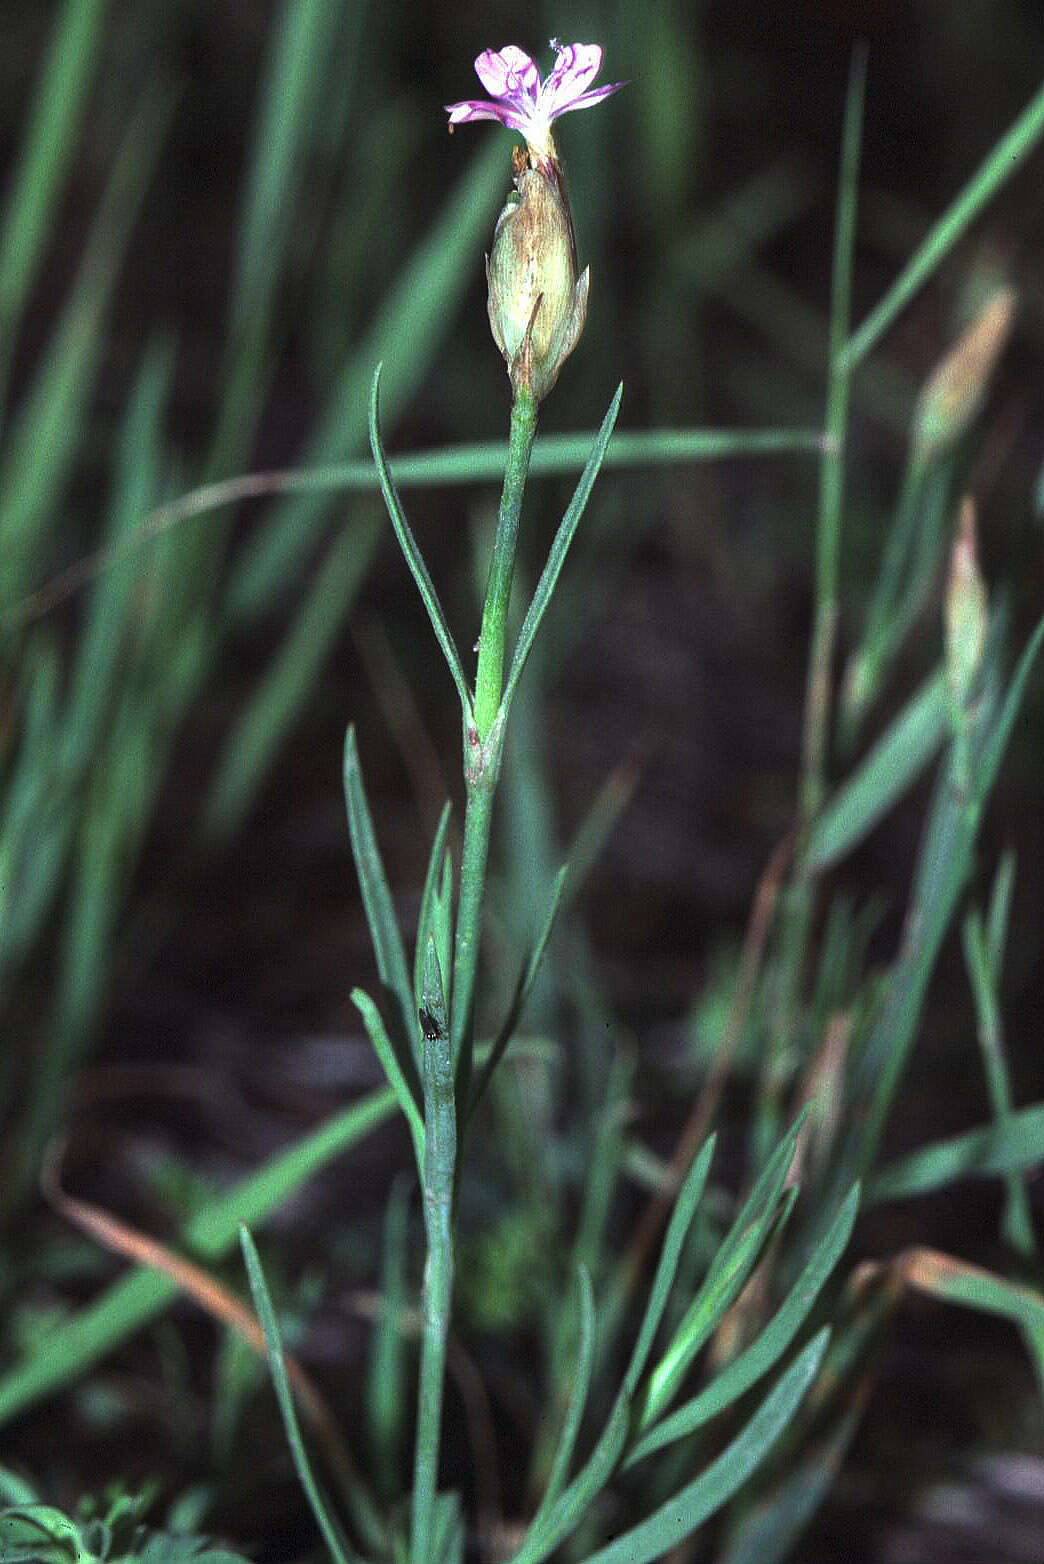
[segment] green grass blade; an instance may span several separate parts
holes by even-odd
[[[434,933],[441,972],[448,973],[450,965],[449,925],[451,914],[452,882],[452,864],[447,852],[447,842],[452,810],[451,801],[447,800],[439,820],[430,856],[419,909],[415,948],[413,977],[414,987],[414,1010],[419,1013],[423,1003],[424,971],[428,935]]]
[[[806,859],[811,870],[818,871],[834,865],[862,841],[933,760],[949,731],[949,707],[945,672],[940,670],[915,694],[850,777],[840,785],[819,814],[811,830]]]
[[[71,162],[77,129],[97,54],[106,7],[105,0],[67,0],[57,19],[29,114],[25,137],[10,179],[0,234],[0,403],[2,407],[10,349],[43,246],[47,241],[63,180]]]
[[[692,1362],[742,1288],[768,1238],[776,1218],[785,1181],[793,1161],[797,1140],[806,1115],[803,1111],[770,1158],[717,1253],[702,1286],[648,1382],[637,1423],[638,1430],[644,1430],[657,1421],[678,1390]]]
[[[419,1076],[420,1070],[420,1045],[416,1040],[418,1031],[413,1008],[413,997],[402,939],[367,803],[353,726],[348,727],[344,749],[344,787],[352,849],[381,981],[397,1002],[399,1012],[395,1019],[404,1039],[409,1041]]]
[[[986,940],[991,969],[997,981],[1002,970],[1016,870],[1016,857],[1013,850],[1007,848],[1003,853],[994,879],[987,915]]]
[[[319,1529],[336,1564],[356,1564],[358,1557],[351,1548],[324,1498],[314,1477],[301,1434],[286,1369],[278,1327],[257,1251],[246,1225],[240,1228],[240,1240],[254,1303],[264,1334],[272,1382],[297,1475]]]
[[[868,1204],[914,1197],[948,1186],[961,1178],[1002,1175],[1029,1168],[1044,1160],[1044,1103],[1011,1112],[1003,1124],[995,1123],[931,1144],[886,1166],[869,1181],[866,1200]]]
[[[370,441],[381,490],[400,546],[423,602],[460,697],[464,721],[470,721],[471,699],[461,660],[425,562],[411,530],[389,472],[380,433],[379,408],[379,393],[382,365],[378,364],[373,376],[370,398]]]
[[[524,620],[514,652],[501,704],[501,713],[506,717],[516,688],[544,614],[548,606],[567,553],[597,477],[619,413],[623,390],[622,382],[616,392],[604,419],[580,480],[553,541],[549,555]]]
[[[928,279],[986,205],[1031,152],[1044,133],[1044,92],[1042,88],[1004,136],[996,145],[944,215],[932,229],[888,292],[846,344],[843,357],[846,366],[850,371],[868,354],[905,306]]]
[[[512,1558],[511,1564],[540,1564],[576,1527],[590,1506],[612,1476],[625,1446],[630,1420],[630,1401],[622,1390],[615,1401],[604,1430],[593,1452],[582,1470],[550,1509],[539,1527],[532,1525],[523,1544]]]
[[[521,974],[506,1017],[480,1070],[474,1080],[468,1098],[467,1118],[470,1118],[481,1101],[516,1029],[535,981],[561,905],[568,872],[568,865],[562,865],[556,876],[546,917]]]
[[[41,535],[55,519],[58,499],[76,456],[101,347],[101,326],[130,233],[142,203],[170,117],[172,105],[169,97],[150,96],[137,112],[123,140],[90,235],[71,298],[11,429],[0,469],[0,550],[5,560],[4,605],[21,595],[37,557]]]
[[[595,1342],[595,1318],[593,1292],[590,1274],[584,1265],[578,1266],[579,1340],[573,1381],[568,1408],[554,1456],[546,1488],[532,1523],[533,1528],[539,1528],[559,1497],[567,1480],[581,1425],[593,1374]]]
[[[979,910],[973,907],[964,920],[962,934],[965,959],[974,996],[977,1020],[977,1031],[994,1119],[999,1127],[1010,1121],[1013,1109],[1010,1077],[1004,1050],[1003,1030],[995,971],[988,947],[986,930]],[[1031,1257],[1036,1247],[1032,1216],[1026,1189],[1016,1171],[1005,1175],[1006,1195],[1002,1229],[1004,1236],[1020,1254]]]
[[[375,322],[348,362],[307,456],[310,466],[340,460],[363,447],[367,431],[367,399],[375,363],[385,363],[384,394],[386,416],[394,417],[418,387],[455,322],[458,308],[491,225],[507,169],[505,149],[493,139],[443,203],[441,216],[427,239],[419,246],[385,298]],[[321,493],[305,493],[290,497],[278,507],[242,559],[230,586],[226,607],[232,617],[260,612],[294,575],[322,517],[325,502]]]
[[[275,756],[304,708],[332,645],[352,607],[372,561],[380,531],[374,517],[360,517],[345,527],[332,545],[291,630],[261,682],[231,731],[212,780],[204,809],[205,828],[211,837],[227,837],[241,825]]]
[[[674,1284],[683,1248],[688,1238],[698,1205],[702,1197],[714,1152],[716,1137],[711,1135],[695,1158],[674,1204],[642,1323],[624,1381],[627,1394],[633,1398],[643,1373]]]
[[[419,1171],[423,1166],[424,1142],[424,1125],[422,1113],[420,1084],[412,1057],[403,1047],[396,1048],[390,1040],[377,1006],[363,990],[357,987],[352,990],[351,997],[361,1015],[372,1045],[401,1109],[407,1120],[413,1141]]]
[[[824,1328],[800,1354],[746,1426],[715,1462],[701,1475],[639,1525],[622,1534],[604,1548],[589,1556],[583,1564],[647,1564],[668,1554],[709,1517],[737,1493],[787,1427],[818,1372],[830,1333]]]
[[[857,1184],[846,1199],[829,1229],[811,1256],[788,1295],[763,1331],[704,1391],[648,1430],[628,1454],[625,1469],[665,1446],[689,1435],[739,1398],[773,1367],[791,1344],[844,1251],[851,1235],[859,1204],[860,1191]]]
[[[52,1391],[75,1381],[124,1339],[160,1314],[178,1296],[175,1283],[165,1275],[138,1267],[107,1290],[98,1300],[49,1332],[41,1345],[0,1377],[0,1426]],[[206,1259],[221,1259],[233,1248],[240,1222],[256,1224],[288,1198],[309,1177],[334,1158],[348,1150],[389,1118],[397,1103],[389,1088],[381,1088],[348,1107],[236,1185],[230,1192],[209,1203],[186,1223],[181,1234],[186,1247]]]

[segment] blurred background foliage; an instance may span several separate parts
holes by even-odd
[[[509,139],[487,126],[446,134],[441,105],[477,91],[471,61],[480,48],[515,40],[539,57],[551,34],[605,43],[604,79],[630,83],[604,112],[562,121],[558,137],[593,293],[586,334],[545,411],[546,431],[595,429],[617,380],[626,382],[621,429],[821,425],[839,126],[853,43],[870,44],[852,319],[858,323],[1044,77],[1044,26],[1037,6],[1008,0],[909,6],[878,0],[548,8],[363,6],[352,0],[65,0],[58,6],[0,0],[0,768],[0,956],[4,1365],[14,1363],[122,1269],[52,1213],[36,1191],[45,1146],[66,1133],[70,1182],[150,1231],[174,1232],[221,1189],[380,1078],[347,994],[374,974],[343,821],[339,755],[346,721],[355,720],[379,835],[405,925],[414,924],[431,834],[457,778],[454,696],[372,490],[291,492],[191,516],[141,546],[122,547],[156,505],[234,474],[363,458],[369,376],[382,357],[384,433],[393,454],[505,436],[508,385],[486,323],[481,257],[509,179]],[[518,1515],[539,1411],[511,1352],[562,1350],[537,1255],[564,1286],[577,1256],[599,1276],[652,1186],[726,1026],[745,921],[760,873],[795,817],[819,476],[813,456],[791,455],[604,474],[513,721],[489,930],[491,974],[509,992],[565,844],[587,820],[593,865],[525,1018],[523,1065],[493,1092],[491,1134],[463,1200],[459,1299],[497,1419],[500,1477],[478,1470],[475,1502]],[[942,555],[959,492],[976,495],[983,573],[1007,616],[1008,667],[1044,602],[1044,337],[1042,153],[1035,153],[855,375],[843,541],[839,679],[873,621],[907,630],[883,660],[878,704],[840,724],[829,776],[841,776],[939,662]],[[60,1503],[116,1474],[196,1495],[207,1525],[290,1557],[300,1521],[274,1417],[254,1361],[181,1304],[83,1379],[27,1404],[0,1434],[3,1458],[37,1474]],[[1021,1472],[997,1454],[1040,1449],[1038,1408],[1017,1337],[978,1317],[917,1303],[891,1335],[855,1446],[810,1551],[880,1559],[931,1516],[931,1483],[959,1480],[989,1516]],[[399,1128],[366,1139],[269,1223],[266,1270],[344,1421],[395,1366],[367,1373],[374,1291],[409,1217],[385,1198],[405,1145]],[[1035,670],[981,839],[973,893],[985,905],[1002,848],[1017,863],[1001,994],[1014,1103],[1042,1098],[1042,676]],[[1017,293],[1016,319],[973,433],[935,467],[910,593],[899,603],[875,586],[888,520],[907,496],[920,387],[1000,285]],[[929,784],[925,779],[828,879],[814,945],[834,952],[820,1019],[893,956]],[[945,944],[886,1147],[895,1154],[987,1118],[973,996],[959,938]],[[494,485],[420,487],[410,515],[462,645],[475,623]],[[916,1239],[993,1265],[1004,1190],[985,1183],[872,1213],[861,1252],[891,1255]],[[763,1012],[741,1041],[723,1112],[725,1171],[740,1162]],[[532,481],[519,572],[534,580],[571,479]],[[377,1469],[395,1494],[400,1431],[371,1403]],[[33,597],[101,546],[114,558],[74,590]],[[472,1419],[490,1415],[463,1366],[455,1393]]]

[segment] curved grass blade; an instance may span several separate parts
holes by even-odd
[[[343,765],[344,788],[352,850],[380,978],[398,1002],[399,1015],[395,1018],[403,1038],[413,1040],[417,1033],[413,1011],[413,996],[403,944],[365,793],[353,724],[346,732]],[[419,1042],[414,1044],[413,1055],[419,1075],[420,1065]]]
[[[387,464],[379,429],[379,390],[382,367],[379,363],[373,375],[370,400],[370,441],[381,490],[401,548],[421,596],[460,697],[465,723],[471,720],[471,699],[462,664],[425,562],[409,526]]]
[[[622,1389],[618,1395],[600,1439],[583,1469],[549,1510],[541,1525],[531,1527],[522,1545],[512,1558],[511,1564],[539,1564],[570,1534],[611,1477],[616,1468],[625,1445],[630,1423],[630,1400]]]
[[[712,1134],[694,1160],[674,1205],[642,1324],[623,1383],[629,1396],[634,1395],[650,1353],[674,1283],[680,1258],[705,1186],[717,1139]]]
[[[820,871],[837,862],[861,842],[934,758],[948,733],[949,713],[945,672],[940,670],[918,691],[849,778],[842,783],[814,821],[805,858],[810,871]]]
[[[246,1225],[240,1227],[240,1241],[256,1310],[264,1333],[273,1385],[296,1472],[317,1524],[335,1564],[357,1564],[358,1557],[351,1548],[321,1493],[312,1471],[300,1432],[284,1361],[277,1323],[258,1254]]]
[[[914,1197],[949,1185],[962,1178],[1001,1175],[1028,1168],[1044,1160],[1044,1107],[1043,1103],[1012,1112],[1005,1120],[932,1144],[887,1166],[870,1181],[867,1192],[868,1204]]]
[[[505,718],[540,624],[548,606],[567,553],[597,477],[618,416],[624,388],[621,381],[606,414],[576,489],[553,541],[549,555],[524,620],[514,652],[501,703],[500,716]]]
[[[100,42],[107,0],[67,0],[58,17],[30,111],[25,138],[9,183],[0,240],[0,402],[2,406],[12,338],[18,325],[32,277],[46,241],[62,182],[75,146],[75,132]]]
[[[798,1136],[808,1110],[803,1111],[770,1158],[722,1244],[697,1295],[685,1315],[668,1348],[648,1381],[637,1425],[641,1431],[656,1422],[677,1391],[692,1362],[742,1288],[766,1242],[774,1225],[785,1180],[792,1164]]]
[[[539,1528],[559,1497],[566,1482],[580,1429],[593,1374],[595,1341],[595,1320],[593,1290],[590,1274],[586,1266],[581,1264],[577,1271],[580,1331],[576,1366],[569,1404],[544,1494],[532,1523],[533,1528]]]
[[[817,1335],[793,1363],[741,1433],[700,1477],[690,1483],[646,1520],[615,1539],[608,1546],[587,1557],[583,1564],[644,1564],[667,1555],[741,1488],[753,1471],[783,1433],[818,1372],[829,1337],[829,1327]]]
[[[858,1210],[860,1191],[856,1184],[844,1202],[828,1232],[817,1247],[782,1305],[759,1336],[701,1393],[652,1428],[637,1443],[624,1462],[625,1469],[668,1444],[689,1435],[735,1401],[772,1368],[792,1342],[847,1245]]]
[[[423,1167],[425,1129],[421,1109],[420,1083],[411,1057],[405,1047],[397,1049],[389,1038],[378,1008],[368,994],[358,986],[351,991],[352,1000],[361,1015],[372,1045],[398,1103],[407,1120],[413,1142],[419,1172]]]
[[[49,1393],[77,1380],[96,1362],[128,1336],[161,1313],[178,1295],[172,1278],[139,1267],[113,1285],[92,1304],[47,1333],[43,1342],[0,1378],[0,1426]],[[186,1247],[201,1257],[216,1259],[225,1256],[234,1244],[240,1222],[256,1223],[285,1201],[308,1177],[377,1128],[395,1110],[396,1098],[390,1089],[382,1087],[326,1121],[319,1128],[242,1180],[230,1192],[206,1204],[182,1229],[181,1237]]]

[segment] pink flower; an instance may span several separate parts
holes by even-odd
[[[531,152],[544,161],[555,156],[550,127],[555,119],[566,112],[589,107],[618,90],[624,82],[586,90],[601,68],[603,53],[601,45],[577,43],[565,46],[553,39],[550,46],[556,50],[556,63],[545,82],[533,60],[517,46],[509,45],[500,50],[485,50],[475,61],[476,73],[493,100],[467,100],[446,106],[451,126],[478,120],[495,120],[524,135]]]

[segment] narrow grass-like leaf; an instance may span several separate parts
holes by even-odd
[[[998,717],[985,743],[974,774],[975,794],[979,803],[984,802],[993,786],[1021,705],[1031,670],[1044,640],[1044,617],[1038,623],[1018,662]]]
[[[600,429],[576,489],[553,541],[549,555],[524,620],[514,652],[501,703],[501,714],[506,716],[541,621],[546,611],[574,535],[596,480],[618,416],[623,394],[622,382],[618,387]]]
[[[401,548],[429,616],[434,632],[445,657],[460,698],[465,721],[470,721],[471,699],[461,660],[425,562],[411,531],[388,468],[381,439],[379,423],[379,389],[382,365],[378,364],[373,377],[370,400],[370,440],[382,493]]]
[[[464,1521],[459,1495],[454,1492],[437,1494],[435,1501],[432,1531],[432,1564],[461,1564],[465,1539]]]
[[[501,196],[505,152],[492,139],[444,201],[435,228],[417,248],[386,295],[374,323],[348,361],[308,451],[308,463],[314,465],[341,460],[364,447],[367,428],[367,396],[376,362],[385,361],[384,396],[386,414],[396,415],[428,371],[439,346],[452,329],[457,311]],[[227,605],[230,618],[259,612],[293,577],[322,517],[325,502],[321,492],[291,496],[278,507],[247,550],[230,583]]]
[[[999,980],[1003,962],[1016,869],[1016,856],[1010,848],[1003,853],[995,875],[988,908],[986,924],[986,942],[991,967],[995,980]]]
[[[481,1101],[516,1029],[527,999],[533,986],[560,907],[568,873],[568,865],[562,865],[556,876],[545,921],[521,974],[506,1017],[480,1070],[474,1079],[469,1096],[467,1114],[469,1119]]]
[[[540,1526],[532,1525],[523,1543],[512,1558],[511,1564],[540,1564],[574,1529],[611,1477],[618,1464],[626,1442],[630,1418],[630,1401],[622,1389],[614,1403],[602,1435],[583,1469],[549,1509]]]
[[[25,137],[9,182],[0,239],[0,406],[2,401],[11,344],[38,261],[47,238],[63,180],[73,154],[77,127],[98,50],[107,0],[66,0],[57,20],[29,114]]]
[[[1044,1330],[1044,1295],[1033,1289],[1010,1282],[979,1267],[929,1249],[916,1249],[900,1256],[895,1264],[907,1285],[936,1298],[1007,1319],[1038,1337]]]
[[[590,1274],[582,1264],[578,1269],[579,1339],[573,1380],[568,1407],[559,1438],[544,1494],[532,1523],[533,1528],[539,1528],[559,1497],[566,1482],[580,1430],[594,1368],[595,1322],[593,1291]]]
[[[693,1481],[647,1519],[589,1557],[583,1564],[647,1564],[668,1554],[740,1489],[787,1427],[818,1372],[829,1337],[829,1329],[822,1330],[792,1364],[740,1434],[702,1475]]]
[[[210,835],[224,838],[240,826],[274,757],[304,708],[332,645],[352,607],[373,558],[380,530],[374,517],[358,517],[344,528],[330,549],[290,631],[246,707],[233,726],[213,776],[204,808],[205,828]]]
[[[975,1002],[978,1036],[994,1118],[999,1127],[1010,1121],[1013,1112],[1011,1085],[1005,1051],[996,973],[988,947],[986,932],[979,909],[973,908],[966,916],[962,929],[964,952]],[[1033,1222],[1027,1192],[1019,1175],[1010,1171],[1005,1175],[1006,1197],[1002,1228],[1005,1237],[1020,1254],[1030,1257],[1036,1248]]]
[[[687,1240],[699,1202],[702,1197],[714,1152],[716,1138],[712,1134],[695,1158],[674,1204],[640,1330],[624,1380],[627,1395],[634,1396],[654,1343],[675,1280],[682,1251]]]
[[[423,1166],[424,1142],[424,1124],[422,1115],[420,1083],[412,1057],[404,1046],[396,1047],[390,1039],[377,1006],[361,987],[352,989],[351,997],[361,1015],[372,1045],[400,1107],[407,1120],[413,1142],[419,1171]]]
[[[697,1295],[687,1311],[670,1344],[651,1376],[643,1400],[637,1426],[641,1432],[656,1422],[675,1395],[692,1362],[742,1288],[772,1230],[784,1184],[794,1156],[798,1136],[807,1110],[800,1115],[770,1158],[722,1244]]]
[[[414,1009],[419,1012],[423,1002],[424,967],[428,936],[436,931],[436,945],[442,973],[446,973],[449,952],[441,947],[442,932],[435,930],[437,906],[441,905],[446,882],[447,857],[446,848],[452,809],[451,801],[447,800],[439,820],[430,856],[419,909],[415,948],[413,976],[414,990]],[[440,914],[439,923],[445,923]]]
[[[405,1038],[414,1040],[417,1030],[413,1013],[413,997],[404,948],[365,793],[355,736],[354,726],[349,726],[345,738],[343,776],[351,844],[380,978],[397,1000],[400,1013],[395,1019]],[[419,1070],[419,1045],[412,1050]]]
[[[1029,154],[1044,133],[1044,91],[1043,87],[994,148],[917,250],[894,284],[846,344],[844,352],[845,365],[850,371],[867,355],[904,307],[929,278],[980,212]]]
[[[163,1312],[178,1294],[174,1281],[164,1274],[138,1267],[108,1289],[94,1303],[46,1333],[40,1344],[0,1377],[0,1425],[51,1392],[79,1379],[90,1367],[132,1333]],[[397,1100],[389,1088],[381,1088],[329,1119],[316,1130],[239,1182],[230,1192],[210,1202],[186,1223],[181,1234],[185,1247],[210,1260],[223,1258],[233,1248],[240,1222],[256,1223],[284,1202],[307,1178],[372,1132],[394,1112]]]
[[[10,432],[0,469],[0,545],[5,561],[4,605],[19,595],[35,563],[37,541],[56,513],[56,503],[74,459],[101,346],[101,324],[133,224],[142,202],[173,107],[169,98],[149,97],[137,112],[123,140],[84,253],[74,290]]]
[[[629,1467],[668,1444],[687,1436],[734,1402],[771,1369],[793,1341],[847,1245],[859,1205],[859,1187],[855,1186],[779,1309],[751,1345],[730,1363],[704,1391],[648,1430],[629,1453],[624,1465]]]
[[[1044,1102],[1015,1111],[1002,1124],[996,1123],[931,1144],[889,1165],[870,1180],[867,1191],[867,1202],[872,1204],[918,1196],[949,1185],[962,1178],[1000,1175],[1029,1168],[1044,1160]]]
[[[240,1228],[240,1240],[254,1302],[264,1334],[273,1386],[297,1475],[319,1529],[336,1564],[355,1564],[357,1556],[349,1545],[316,1482],[300,1432],[286,1369],[278,1327],[257,1251],[246,1225]]]
[[[948,732],[949,713],[945,674],[940,670],[917,692],[849,778],[838,789],[824,807],[812,827],[807,853],[808,867],[816,872],[835,864],[860,843],[931,762],[939,750]]]

